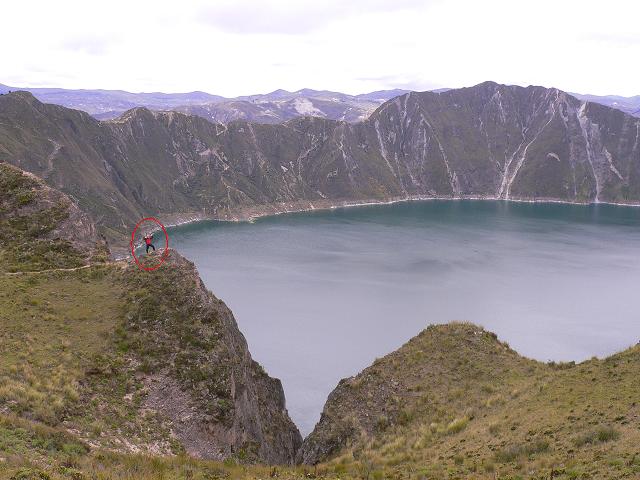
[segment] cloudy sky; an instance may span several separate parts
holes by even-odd
[[[389,88],[425,89],[467,86],[488,80],[512,84],[553,86],[577,93],[640,95],[640,4],[637,0],[579,1],[542,0],[530,1],[502,0],[180,0],[44,1],[22,0],[1,5],[0,82],[13,86],[122,89],[132,91],[203,91],[229,96],[268,92],[278,88],[296,90],[304,87],[356,93]]]

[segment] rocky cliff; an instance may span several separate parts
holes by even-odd
[[[41,180],[14,167],[0,163],[0,336],[3,354],[0,363],[0,424],[8,414],[65,430],[91,447],[132,453],[171,454],[184,452],[199,458],[280,464],[292,463],[302,438],[288,415],[281,381],[271,378],[253,358],[229,308],[205,289],[193,265],[172,250],[163,266],[152,272],[140,270],[132,261],[106,262],[108,250],[99,238],[89,216],[81,212],[69,197],[43,184]],[[144,261],[158,262],[157,254]]]
[[[638,170],[640,163],[639,124],[638,119],[602,105],[579,101],[573,97],[556,89],[505,86],[487,82],[475,87],[449,91],[441,94],[408,94],[384,104],[370,119],[379,140],[380,151],[404,194],[428,193],[458,197],[473,196],[507,199],[549,199],[579,202],[638,202]]]
[[[221,459],[233,457],[246,461],[259,461],[276,464],[291,463],[302,441],[300,434],[287,413],[283,388],[279,380],[271,378],[250,355],[245,338],[241,333],[231,312],[223,302],[208,292],[199,277],[193,264],[172,251],[165,265],[153,272],[145,272],[132,265],[124,271],[123,280],[126,290],[123,311],[125,322],[118,341],[126,344],[129,355],[127,362],[142,383],[140,409],[150,410],[165,418],[172,434],[190,455],[198,458]]]
[[[554,88],[508,86],[487,82],[474,87],[442,92],[408,93],[384,103],[364,122],[354,124],[311,117],[295,118],[279,126],[236,122],[224,125],[174,112],[153,112],[139,107],[112,121],[99,122],[84,113],[40,102],[24,91],[0,96],[0,159],[43,177],[50,184],[73,196],[82,208],[93,213],[105,236],[122,240],[142,213],[162,214],[166,218],[241,218],[256,214],[330,206],[349,202],[431,197],[557,200],[576,202],[599,202],[640,203],[640,120],[608,107],[579,100]]]

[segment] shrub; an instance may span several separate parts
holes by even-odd
[[[377,418],[374,428],[376,432],[382,432],[386,430],[389,426],[389,420],[387,416],[383,415],[381,415],[381,416]]]
[[[398,423],[401,425],[405,426],[409,424],[412,421],[413,417],[413,413],[407,409],[402,409],[399,414],[398,419]]]
[[[465,429],[469,421],[467,417],[457,418],[452,421],[447,425],[446,430],[446,434],[455,434],[460,432]]]
[[[495,454],[495,460],[500,463],[508,463],[520,458],[548,451],[549,447],[548,441],[540,440],[535,440],[533,443],[509,446],[499,451]]]
[[[38,469],[22,468],[13,475],[10,480],[50,480],[51,478],[47,473]]]
[[[605,443],[619,438],[619,432],[610,426],[601,426],[593,430],[586,432],[574,439],[574,444],[578,447],[580,447],[588,444]]]

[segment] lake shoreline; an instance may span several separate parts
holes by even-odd
[[[640,204],[634,203],[622,203],[598,201],[580,202],[551,198],[530,199],[519,197],[506,199],[493,196],[471,195],[453,196],[435,196],[414,195],[410,196],[396,197],[385,200],[374,199],[362,200],[328,200],[324,199],[311,201],[302,200],[242,207],[231,211],[225,214],[208,214],[201,212],[163,214],[163,218],[168,219],[167,223],[163,223],[166,229],[207,221],[230,222],[246,222],[251,223],[258,219],[289,214],[319,211],[318,212],[349,208],[388,205],[413,202],[444,201],[489,201],[511,203],[546,204],[562,204],[583,206],[606,205],[639,208]],[[131,258],[130,251],[125,255],[115,255],[116,260]],[[150,231],[154,234],[162,230],[157,227]],[[143,244],[135,244],[135,249],[140,248]]]

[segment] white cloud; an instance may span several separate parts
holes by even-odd
[[[235,33],[299,34],[305,34],[326,26],[335,21],[349,19],[355,16],[375,12],[398,11],[423,7],[437,0],[426,2],[422,0],[397,0],[393,1],[377,0],[327,0],[314,2],[278,0],[220,0],[201,7],[198,13],[198,19],[223,31]]]
[[[110,45],[114,42],[114,38],[104,34],[96,33],[79,33],[70,35],[68,38],[64,38],[60,45],[62,50],[68,50],[75,53],[82,52],[91,55],[103,55],[107,53]]]
[[[487,80],[509,83],[555,86],[569,91],[629,95],[640,94],[637,63],[640,49],[636,19],[640,17],[640,3],[633,0],[612,0],[606,4],[590,0],[515,2],[507,0],[426,0],[355,0],[348,2],[341,0],[230,0],[136,1],[114,0],[104,3],[70,0],[57,2],[24,0],[2,6],[3,27],[0,32],[0,82],[17,86],[54,86],[72,88],[108,88],[138,91],[181,91],[202,90],[228,96],[265,92],[279,88],[295,90],[305,87],[358,93],[385,88],[406,88],[419,89],[467,86]]]

